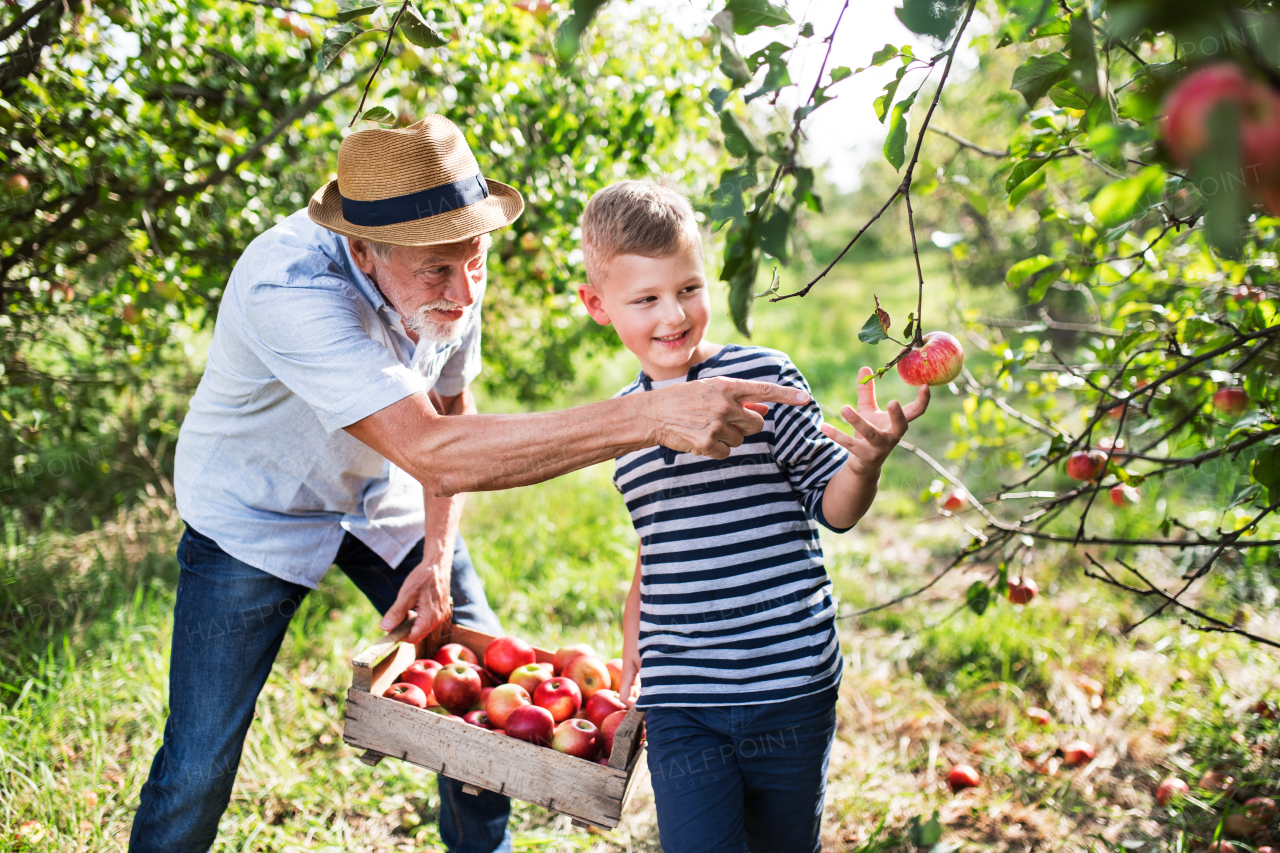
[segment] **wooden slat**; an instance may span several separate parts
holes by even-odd
[[[416,651],[414,645],[404,642],[397,644],[393,652],[376,665],[371,671],[372,678],[367,692],[381,697],[388,688],[399,680],[402,673],[416,658]]]
[[[374,668],[399,647],[402,640],[407,637],[412,627],[415,614],[411,611],[409,617],[380,640],[365,649],[351,661],[353,672],[353,688],[370,693],[375,675]]]
[[[615,732],[614,739],[614,747],[609,759],[609,768],[623,770],[630,766],[633,755],[642,739],[642,726],[645,712],[632,708],[627,713]]]
[[[348,693],[348,715],[343,739],[353,746],[396,757],[472,785],[534,803],[605,828],[615,827],[620,819],[629,774],[507,737],[354,689]]]
[[[369,766],[375,766],[387,757],[386,756],[368,749],[360,756],[359,760],[363,763]]]
[[[485,649],[496,638],[491,635],[461,626],[453,625],[450,637],[443,642],[460,643],[473,651],[482,662]],[[536,661],[540,663],[554,663],[554,653],[534,647]],[[439,647],[437,646],[431,650],[432,654]]]

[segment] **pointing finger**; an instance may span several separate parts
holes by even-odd
[[[737,379],[715,378],[707,381],[714,382],[724,387],[728,396],[740,402],[747,401],[762,403],[782,403],[792,405],[803,405],[809,401],[810,396],[801,390],[771,383]]]

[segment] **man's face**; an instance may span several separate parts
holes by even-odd
[[[464,242],[424,247],[396,247],[385,262],[375,256],[367,242],[356,238],[349,238],[353,258],[362,271],[371,278],[403,320],[406,327],[421,338],[436,341],[448,341],[456,338],[467,309],[483,289],[487,270],[485,260],[491,240],[488,234]]]

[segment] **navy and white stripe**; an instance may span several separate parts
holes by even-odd
[[[714,460],[657,447],[620,456],[613,480],[624,497],[641,542],[641,618],[639,643],[642,660],[641,707],[746,704],[783,701],[826,689],[838,682],[841,665],[830,584],[826,576],[817,526],[825,487],[848,457],[846,451],[820,432],[821,411],[812,400],[807,406],[772,406],[762,431],[745,439],[726,460]],[[763,348],[730,346],[689,370],[688,380],[722,376],[763,381],[808,390],[806,381],[784,353]],[[643,372],[616,396],[649,391],[653,384]]]

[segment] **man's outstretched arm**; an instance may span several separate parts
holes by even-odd
[[[413,394],[345,428],[349,432],[421,482],[429,494],[442,495],[510,488],[540,482],[632,451],[660,444],[675,450],[722,459],[747,436],[762,430],[765,404],[803,404],[809,397],[801,391],[768,383],[722,378],[682,383],[654,391],[555,412],[511,415],[470,415],[450,418],[437,413],[425,393]]]

